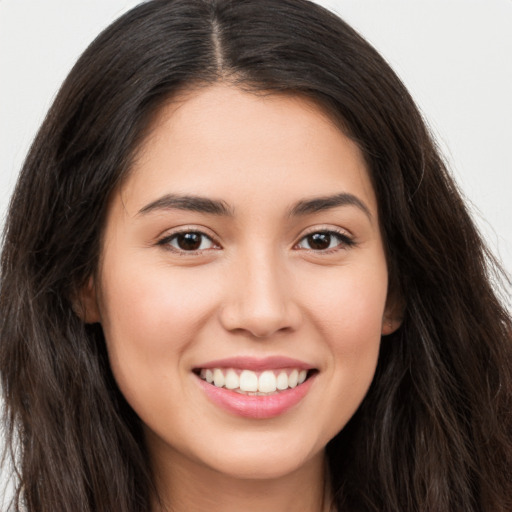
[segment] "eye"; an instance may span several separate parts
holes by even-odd
[[[296,246],[297,248],[315,251],[328,251],[332,249],[341,248],[354,245],[354,241],[346,235],[335,231],[317,231],[309,234],[302,238]]]
[[[210,237],[203,233],[195,231],[188,231],[184,232],[176,233],[163,239],[159,243],[159,245],[170,246],[171,249],[182,252],[194,252],[213,249],[218,247]]]

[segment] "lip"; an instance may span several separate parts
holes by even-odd
[[[269,419],[282,415],[295,406],[307,395],[318,373],[314,371],[303,383],[295,387],[270,395],[262,396],[246,395],[224,388],[220,388],[208,383],[195,374],[196,381],[211,402],[228,412],[237,416],[250,419]],[[212,361],[196,367],[201,369],[222,368],[229,368],[246,369],[254,371],[273,370],[285,368],[294,368],[308,370],[314,369],[314,367],[296,359],[278,356],[263,358],[237,357]]]
[[[296,368],[300,370],[311,370],[315,367],[297,359],[282,356],[275,356],[260,358],[241,356],[236,357],[228,358],[211,361],[196,366],[196,369],[229,368],[245,369],[255,371],[274,370],[286,368]]]

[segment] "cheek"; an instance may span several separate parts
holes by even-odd
[[[136,386],[140,395],[150,395],[151,389],[144,390],[145,386],[154,385],[155,376],[174,384],[180,371],[181,355],[192,342],[214,307],[215,283],[211,283],[199,272],[180,272],[164,265],[152,266],[117,260],[115,265],[104,264],[100,302],[101,318],[112,370],[121,389],[130,402],[131,389]]]
[[[358,267],[354,264],[338,268],[325,277],[318,275],[313,276],[304,286],[309,292],[307,296],[308,309],[317,328],[324,333],[327,340],[335,348],[358,352],[364,347],[367,342],[375,343],[375,339],[380,340],[384,312],[386,303],[387,289],[387,273],[386,266],[378,260],[375,265]],[[306,297],[305,291],[301,293]]]
[[[212,306],[213,294],[207,292],[215,283],[208,283],[208,277],[193,269],[189,272],[162,265],[155,266],[133,265],[128,262],[104,269],[102,282],[101,305],[103,327],[112,332],[111,340],[117,340],[119,330],[135,344],[150,345],[156,349],[159,342],[167,347],[171,340],[175,343],[182,339],[188,330],[201,322]]]
[[[325,437],[332,437],[344,426],[355,412],[366,394],[374,376],[380,348],[382,322],[387,292],[387,272],[384,264],[373,266],[370,271],[356,271],[356,266],[339,268],[336,276],[332,275],[330,280],[324,280],[321,289],[317,288],[309,296],[309,310],[315,330],[320,333],[327,350],[329,362],[325,369],[326,391],[324,395],[328,403],[324,403],[325,410],[336,412],[325,420]]]

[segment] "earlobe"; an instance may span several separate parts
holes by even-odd
[[[73,303],[73,309],[77,315],[83,322],[88,324],[99,323],[101,319],[99,311],[95,285],[93,277],[90,277],[87,282],[79,291]]]
[[[401,325],[403,321],[403,317],[405,308],[405,303],[401,300],[388,300],[387,306],[383,316],[381,333],[383,336],[391,334],[397,330]]]
[[[400,326],[402,322],[402,318],[389,318],[386,316],[384,316],[383,320],[381,333],[383,336],[391,334],[397,330]]]

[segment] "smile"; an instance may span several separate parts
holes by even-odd
[[[265,396],[278,393],[288,389],[292,389],[305,382],[308,375],[308,371],[303,369],[295,368],[272,370],[267,370],[259,372],[246,369],[226,368],[209,368],[199,370],[199,377],[208,383],[213,385],[218,388],[223,388],[251,396]]]
[[[274,357],[259,359],[237,357],[207,363],[195,368],[193,372],[196,376],[196,381],[210,402],[231,414],[240,417],[250,419],[269,419],[282,415],[299,404],[307,395],[320,371],[313,367],[300,361],[284,357]]]

